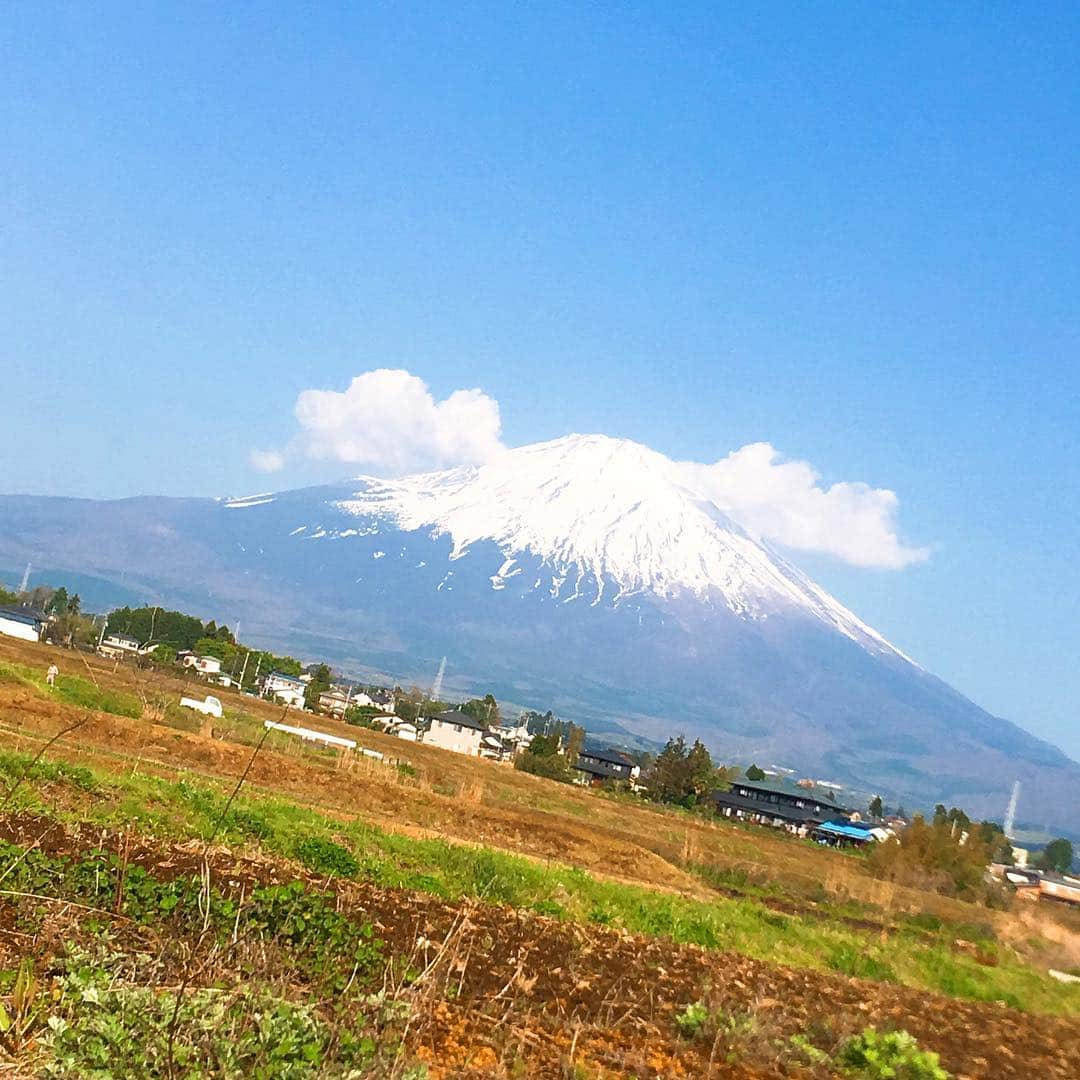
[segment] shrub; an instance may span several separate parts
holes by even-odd
[[[699,1001],[687,1005],[684,1010],[675,1017],[675,1021],[682,1035],[688,1038],[695,1038],[703,1031],[710,1018],[709,1010],[703,1002]]]
[[[342,877],[355,877],[360,869],[360,864],[350,851],[340,844],[314,836],[310,836],[297,843],[295,850],[296,857],[307,867],[317,873]]]
[[[836,1061],[848,1074],[863,1080],[948,1080],[949,1074],[940,1066],[938,1054],[920,1049],[915,1038],[905,1031],[880,1033],[873,1028],[869,1028],[852,1037],[841,1046],[836,1055]]]

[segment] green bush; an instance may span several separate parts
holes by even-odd
[[[296,844],[295,853],[297,859],[310,869],[318,873],[340,877],[355,877],[360,869],[360,864],[350,851],[340,844],[314,836],[308,836]]]
[[[861,1080],[949,1080],[949,1074],[941,1067],[937,1053],[922,1050],[913,1036],[905,1031],[879,1033],[872,1027],[844,1042],[836,1054],[836,1061],[848,1074]]]

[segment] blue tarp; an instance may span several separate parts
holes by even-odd
[[[857,824],[834,822],[824,822],[817,828],[818,832],[860,841],[868,841],[874,839],[869,827],[863,827]]]

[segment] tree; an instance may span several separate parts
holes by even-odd
[[[1065,873],[1070,870],[1073,862],[1074,854],[1071,842],[1065,838],[1058,838],[1049,842],[1037,858],[1037,865],[1041,868]]]
[[[177,651],[170,645],[166,643],[160,643],[153,651],[151,655],[152,659],[155,664],[167,664],[176,662]]]
[[[321,663],[316,667],[311,679],[308,683],[304,694],[305,706],[309,709],[318,710],[320,696],[331,688],[332,673],[330,667],[326,663]]]
[[[529,710],[522,713],[519,719],[520,724],[524,724],[528,733],[533,735],[546,732],[556,721],[553,713],[550,709],[545,713]]]
[[[880,795],[875,795],[871,800],[868,807],[869,816],[874,819],[881,819],[884,815],[884,809],[882,799]]]
[[[483,699],[475,698],[470,700],[461,705],[460,710],[481,723],[486,727],[496,726],[501,718],[498,704],[493,695],[489,693]]]
[[[689,749],[682,735],[669,740],[653,764],[646,786],[646,793],[652,801],[679,804],[690,807],[696,805],[714,789],[723,783],[723,776],[715,767],[708,749],[698,739]]]
[[[899,835],[874,846],[868,857],[868,864],[876,876],[921,888],[929,888],[944,894],[978,900],[985,892],[985,873],[993,853],[978,828],[963,838],[962,831],[946,817],[927,822],[921,815],[916,815],[910,824]]]
[[[748,780],[755,781],[760,781],[765,779],[766,775],[764,771],[755,764],[752,764],[746,771],[746,776]]]
[[[582,750],[586,733],[583,727],[568,723],[566,731],[566,743],[565,758],[570,767],[575,766]]]
[[[68,613],[69,609],[69,597],[66,588],[61,585],[52,596],[49,602],[48,611],[57,616],[62,616]]]

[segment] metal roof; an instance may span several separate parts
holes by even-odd
[[[581,751],[581,756],[590,757],[597,761],[629,767],[633,768],[633,762],[628,756],[620,752],[610,748],[606,750],[597,750],[586,748]]]
[[[456,725],[474,730],[483,731],[487,730],[484,724],[470,715],[459,710],[448,710],[437,714],[429,719]]]
[[[781,779],[750,780],[745,778],[739,778],[730,782],[733,789],[739,787],[762,792],[813,801],[823,805],[829,805],[838,810],[848,810],[838,801],[835,791],[829,788],[814,787],[810,788],[802,787],[795,783]]]
[[[28,625],[38,625],[47,621],[47,616],[32,609],[9,607],[2,607],[0,611],[0,618],[22,623]]]

